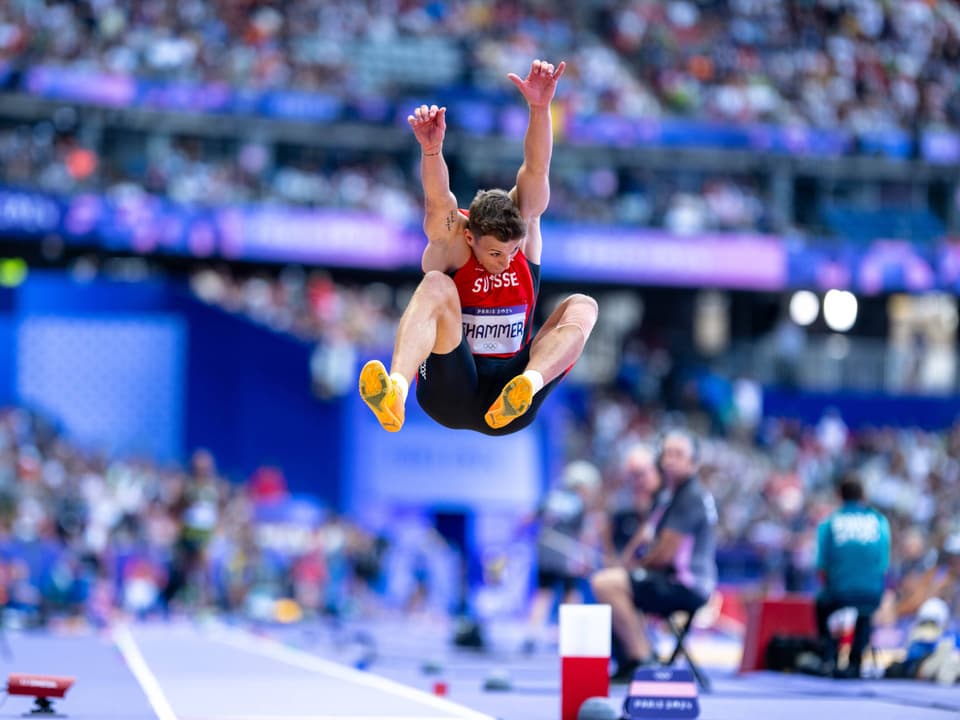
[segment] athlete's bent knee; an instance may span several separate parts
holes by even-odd
[[[419,296],[431,304],[438,307],[450,304],[458,301],[456,285],[450,277],[439,271],[434,270],[426,273],[416,291]]]
[[[567,298],[564,303],[565,306],[557,327],[572,326],[577,327],[586,339],[590,334],[597,320],[599,309],[595,299],[587,295],[578,293]]]

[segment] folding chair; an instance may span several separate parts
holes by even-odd
[[[674,619],[678,613],[672,614],[663,618],[675,639],[676,644],[668,660],[662,664],[669,666],[674,664],[682,653],[688,665],[702,691],[706,693],[711,692],[711,686],[709,678],[695,662],[684,644],[688,634],[692,628],[694,619],[697,611],[686,613],[686,618],[683,622],[679,622]]]

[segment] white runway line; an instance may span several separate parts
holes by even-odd
[[[159,720],[178,720],[157,679],[147,664],[127,626],[120,626],[113,631],[113,640],[145,694],[153,710]]]
[[[285,645],[273,639],[258,636],[240,629],[221,627],[209,633],[211,638],[230,646],[308,670],[323,673],[329,676],[362,686],[375,689],[429,706],[446,713],[445,718],[462,718],[466,720],[497,720],[492,716],[481,713],[415,688],[364,671],[360,671]],[[383,718],[364,716],[362,720],[410,720],[410,716]],[[352,720],[341,716],[328,718],[312,716],[315,720]],[[255,720],[251,717],[237,720]],[[256,720],[264,720],[259,715]]]
[[[368,715],[358,716],[352,716],[338,715],[334,716],[320,715],[304,715],[300,716],[284,715],[201,715],[195,716],[182,716],[179,720],[412,720],[412,716],[372,716]],[[429,717],[417,716],[415,720],[450,720],[450,716],[443,716]]]

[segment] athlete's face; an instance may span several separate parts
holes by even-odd
[[[466,236],[468,241],[477,260],[486,271],[494,275],[499,274],[506,270],[519,251],[521,243],[520,239],[503,242],[490,235],[476,237],[467,229]]]

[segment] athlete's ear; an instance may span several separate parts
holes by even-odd
[[[474,237],[468,227],[467,229],[464,230],[464,235],[468,244],[472,246],[474,243]]]

